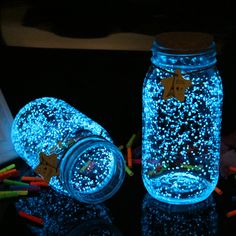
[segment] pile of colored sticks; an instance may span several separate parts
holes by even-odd
[[[36,192],[40,191],[40,187],[48,187],[48,183],[46,183],[43,179],[43,178],[38,177],[24,176],[20,177],[20,171],[16,169],[16,168],[15,164],[12,164],[0,169],[0,199],[3,199],[16,197],[21,196],[25,196],[32,192]]]
[[[122,145],[118,148],[123,152],[126,163],[125,171],[129,176],[133,176],[134,174],[132,170],[133,164],[140,165],[141,163],[141,146],[133,148],[133,144],[136,139],[137,139],[137,135],[135,134],[134,133],[128,141],[125,147]]]
[[[48,187],[48,183],[44,181],[44,179],[40,177],[30,176],[20,176],[20,171],[16,169],[16,164],[12,164],[0,169],[0,199],[14,198],[22,196],[26,196],[30,193],[36,193],[40,191],[42,186],[43,187]],[[35,223],[39,225],[43,225],[44,223],[43,219],[39,217],[31,215],[25,212],[21,211],[18,212],[18,213],[20,217],[21,217],[31,222]]]

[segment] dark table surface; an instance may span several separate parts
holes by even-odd
[[[225,213],[236,209],[236,201],[231,197],[236,195],[236,182],[232,176],[225,180],[221,178],[218,183],[218,187],[224,192],[221,196],[215,192],[206,200],[200,203],[186,206],[177,206],[158,202],[149,195],[144,188],[142,183],[140,166],[133,166],[134,177],[126,175],[124,183],[118,192],[110,199],[103,203],[97,204],[84,204],[56,192],[50,188],[42,188],[40,192],[36,193],[30,193],[26,196],[8,199],[2,199],[0,203],[0,217],[1,235],[8,236],[16,234],[19,235],[120,235],[235,235],[236,225],[236,216],[228,218]],[[44,225],[40,225],[23,218],[18,215],[19,210],[44,219]],[[17,159],[13,162],[22,174],[33,175],[31,170],[21,159]]]
[[[150,64],[151,52],[104,51],[82,50],[57,50],[1,47],[1,88],[14,117],[20,108],[33,99],[45,96],[54,96],[64,100],[104,127],[110,134],[117,146],[126,144],[132,134],[141,132],[142,82]],[[0,235],[59,235],[89,235],[235,235],[236,229],[236,217],[226,218],[226,212],[236,209],[236,202],[232,201],[232,196],[236,195],[236,182],[232,175],[227,179],[220,178],[218,186],[223,192],[222,196],[213,191],[211,197],[204,203],[183,209],[178,209],[161,204],[152,199],[150,201],[141,179],[141,168],[138,164],[133,166],[134,177],[126,175],[124,183],[116,195],[104,203],[96,206],[85,205],[57,194],[52,190],[44,190],[37,195],[0,201]],[[229,48],[230,44],[218,58],[218,67],[223,78],[224,92],[224,100],[222,130],[222,134],[227,134],[235,130],[236,126],[233,104],[236,101],[234,71],[235,58],[230,56],[236,48]],[[46,223],[43,228],[32,224],[18,216],[17,210],[28,208],[33,212],[44,217]],[[14,161],[19,169],[23,171],[31,171],[20,158]],[[89,230],[93,230],[94,234],[89,234]]]

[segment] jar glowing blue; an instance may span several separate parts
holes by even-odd
[[[32,101],[26,105],[19,111],[14,120],[12,128],[12,141],[18,155],[24,159],[28,165],[34,169],[39,165],[40,161],[39,153],[44,152],[48,157],[52,154],[57,154],[57,167],[60,172],[59,176],[52,176],[49,183],[53,189],[70,196],[82,202],[91,203],[96,203],[105,201],[116,193],[120,187],[124,179],[125,173],[125,166],[124,159],[120,151],[113,143],[108,133],[98,124],[65,102],[59,99],[48,97],[44,97]]]
[[[146,76],[143,86],[143,110],[142,117],[143,125],[142,130],[143,134],[142,149],[142,176],[144,184],[149,193],[156,199],[163,202],[174,204],[190,204],[199,202],[205,200],[213,191],[218,181],[219,171],[220,145],[220,135],[222,108],[223,95],[221,78],[216,67],[216,55],[215,44],[210,35],[202,33],[176,32],[165,33],[159,34],[153,44],[152,50],[153,54],[151,60],[152,64]]]

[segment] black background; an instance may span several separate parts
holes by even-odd
[[[62,49],[49,49],[10,47],[2,39],[0,51],[0,86],[14,117],[20,108],[30,101],[38,97],[51,96],[61,98],[104,127],[110,134],[116,145],[126,144],[132,134],[141,132],[142,90],[142,83],[150,64],[151,52],[129,51]],[[213,34],[218,47],[217,66],[222,77],[224,92],[222,135],[228,134],[236,130],[235,107],[236,97],[235,88],[236,74],[235,70],[236,62],[235,56],[236,51],[235,36],[236,31],[233,1],[173,1],[169,2],[159,1],[92,1],[85,3],[73,1],[38,1],[34,2],[28,1],[33,5],[26,15],[23,24],[30,27],[39,27],[50,25],[49,30],[61,36],[78,37],[100,37],[115,32],[133,32],[154,35],[166,31],[201,31]],[[106,203],[112,213],[114,225],[118,228],[123,235],[141,235],[141,228],[142,200],[146,193],[141,178],[141,170],[139,166],[134,166],[134,177],[126,176],[125,181],[118,193]],[[224,192],[223,196],[218,196],[214,191],[213,195],[217,204],[217,211],[219,215],[217,223],[217,235],[232,235],[236,232],[235,217],[227,219],[225,213],[236,208],[235,203],[231,202],[231,197],[236,191],[235,183],[233,177],[226,180],[221,178],[218,185]],[[30,234],[25,224],[16,214],[13,201],[0,201],[2,218],[1,228],[4,235],[11,235],[16,228],[20,236]],[[135,146],[141,146],[140,139]],[[19,166],[25,166],[19,161]],[[160,235],[157,230],[156,235]]]

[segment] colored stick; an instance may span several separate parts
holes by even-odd
[[[217,187],[215,187],[214,191],[220,195],[224,194],[223,193],[223,191]]]
[[[230,212],[226,213],[226,215],[228,218],[233,216],[236,215],[236,210],[231,210],[233,211],[228,211]]]
[[[38,224],[43,225],[44,223],[43,219],[39,217],[34,216],[26,213],[22,211],[19,211],[18,214],[22,217],[27,219]]]
[[[141,164],[141,159],[133,159],[133,163],[136,164]]]
[[[0,191],[0,194],[4,194],[2,195],[6,194],[10,194],[15,192],[16,193],[19,195],[24,196],[28,194],[28,191],[20,190],[16,191]]]
[[[19,194],[15,191],[0,191],[0,199],[10,198],[13,197],[17,197],[18,195]]]
[[[125,168],[125,170],[129,176],[133,176],[134,174],[129,168],[127,165]]]
[[[44,181],[44,179],[40,177],[36,177],[26,176],[22,176],[21,179],[21,181],[31,182],[35,182],[39,181],[40,182]]]
[[[0,180],[1,180],[5,179],[9,177],[16,176],[19,174],[19,170],[18,172],[16,169],[13,169],[0,173]]]
[[[16,185],[23,186],[27,186],[30,184],[22,182],[18,181],[11,180],[7,179],[4,179],[3,182],[5,185]]]
[[[136,137],[136,134],[133,134],[129,140],[126,145],[126,149],[127,148],[132,146],[134,141]]]
[[[230,172],[235,173],[236,173],[236,167],[230,166],[229,165],[228,169]]]
[[[132,168],[132,152],[131,147],[127,147],[127,163],[129,168]]]
[[[30,182],[30,185],[37,186],[48,187],[49,186],[47,182],[43,181],[42,182],[36,181],[38,182]]]
[[[12,164],[6,167],[1,169],[0,172],[1,173],[15,168],[15,164]]]

